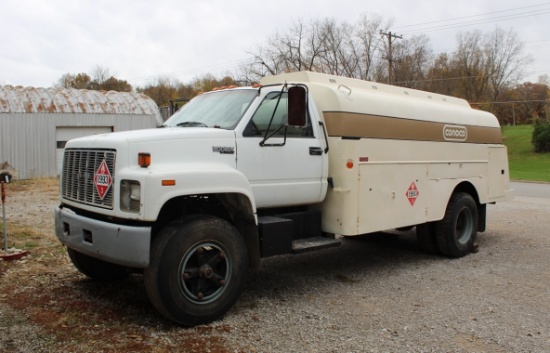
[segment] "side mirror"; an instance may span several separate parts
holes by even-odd
[[[302,127],[306,125],[307,106],[306,93],[306,88],[299,86],[293,86],[288,89],[288,125],[293,126],[297,126]]]

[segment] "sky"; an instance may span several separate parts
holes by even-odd
[[[525,0],[520,2],[513,0],[463,0],[454,2],[438,0],[395,0],[391,1],[357,0],[283,0],[273,1],[251,0],[60,0],[0,0],[0,32],[3,38],[0,42],[0,85],[51,87],[65,74],[90,73],[97,67],[105,68],[118,79],[127,80],[133,87],[146,86],[162,76],[187,83],[207,73],[220,77],[236,71],[240,65],[250,59],[250,53],[254,51],[278,30],[287,30],[296,20],[333,19],[337,22],[356,23],[361,13],[377,14],[393,23],[389,30],[406,38],[418,34],[428,35],[433,52],[451,52],[456,48],[456,33],[477,30],[488,33],[498,27],[507,30],[513,29],[525,45],[525,53],[531,55],[535,62],[529,66],[525,81],[536,82],[540,75],[550,75],[550,2]]]

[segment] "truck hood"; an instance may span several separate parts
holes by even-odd
[[[126,167],[139,169],[137,162],[138,153],[149,153],[152,159],[151,166],[147,168],[148,172],[170,169],[199,168],[197,164],[222,165],[232,168],[236,168],[236,151],[235,132],[231,130],[197,127],[176,127],[172,128],[164,128],[137,130],[97,135],[70,140],[65,148],[92,149],[109,149],[117,151],[117,169]]]

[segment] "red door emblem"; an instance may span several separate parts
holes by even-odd
[[[412,182],[409,188],[406,193],[406,197],[407,197],[412,207],[413,206],[416,200],[419,195],[419,192],[414,182]]]
[[[101,200],[103,200],[108,191],[112,184],[112,178],[106,163],[105,158],[101,163],[99,167],[94,176],[94,184]]]

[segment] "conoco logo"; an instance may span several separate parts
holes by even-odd
[[[465,141],[467,138],[467,128],[463,126],[449,125],[445,125],[443,129],[443,135],[445,140],[450,141]]]

